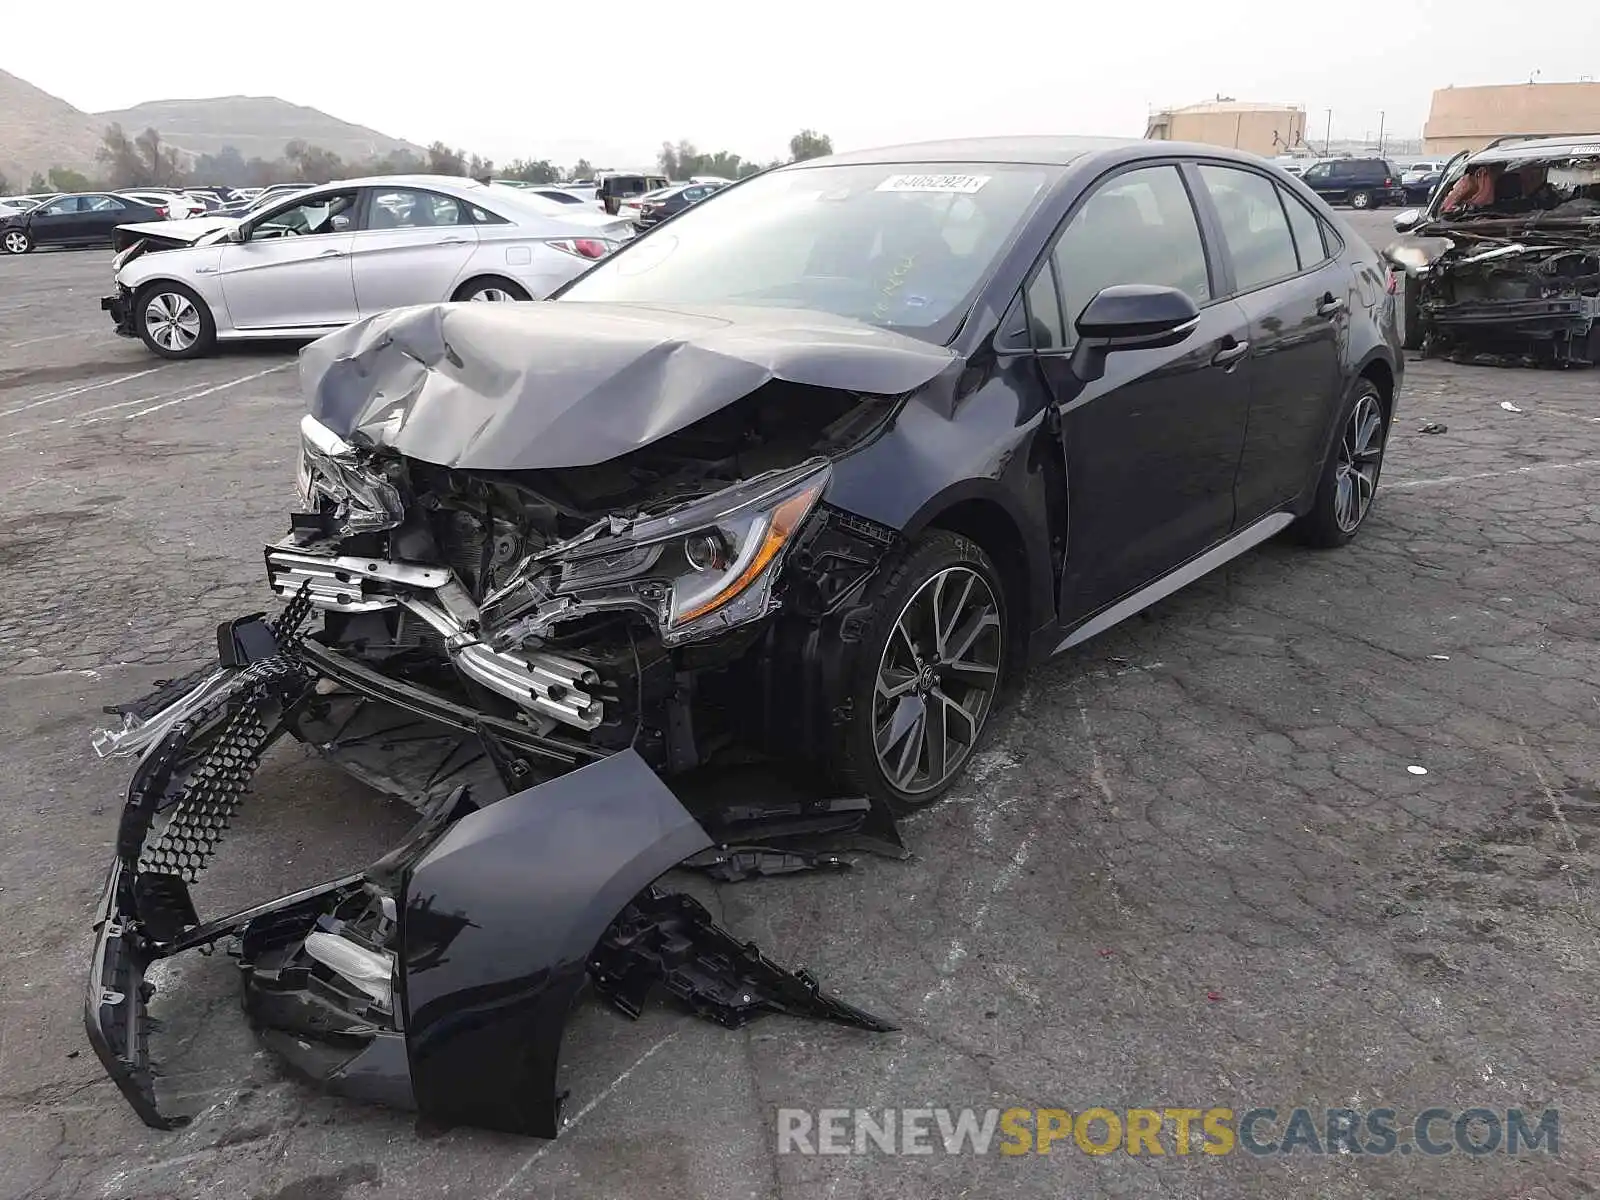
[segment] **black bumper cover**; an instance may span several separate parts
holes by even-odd
[[[85,1003],[85,1025],[95,1053],[141,1119],[153,1128],[179,1128],[189,1117],[163,1105],[151,1056],[148,969],[157,960],[229,938],[240,939],[245,1011],[261,1037],[300,1073],[341,1094],[415,1110],[431,1120],[554,1138],[560,1125],[559,1056],[567,1015],[587,974],[617,1009],[637,1017],[645,992],[658,983],[703,1015],[733,1027],[769,1010],[808,1015],[880,1031],[893,1027],[826,994],[806,972],[788,972],[717,926],[694,900],[661,892],[654,882],[673,866],[711,849],[716,841],[633,750],[598,759],[476,809],[463,790],[429,810],[401,844],[367,870],[202,924],[187,888],[243,794],[242,783],[219,803],[215,787],[168,783],[195,724],[186,720],[144,755],[133,777],[100,907]],[[395,914],[392,1018],[326,1027],[327,997],[294,992],[293,971],[280,968],[312,930],[339,930],[334,912],[379,896]],[[205,754],[248,773],[297,701],[319,677],[310,644],[255,640],[249,665],[226,648],[267,627],[248,619],[225,627],[223,660],[251,687],[243,706],[265,699],[266,720],[235,716]],[[185,814],[201,832],[150,834],[158,812]],[[250,681],[251,667],[266,670],[270,685]],[[254,729],[248,745],[234,734]]]

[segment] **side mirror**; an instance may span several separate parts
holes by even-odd
[[[1103,377],[1107,355],[1119,351],[1168,347],[1184,341],[1199,324],[1199,311],[1192,298],[1177,289],[1161,286],[1136,284],[1105,287],[1092,298],[1074,324],[1079,338],[1072,355],[1071,369],[1085,383]]]
[[[1392,220],[1393,227],[1397,233],[1408,233],[1421,223],[1423,218],[1423,210],[1419,208],[1410,208],[1397,213]]]
[[[242,222],[225,231],[223,240],[230,243],[241,244],[249,240],[249,231],[247,225]]]

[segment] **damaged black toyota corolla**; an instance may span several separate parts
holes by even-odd
[[[1392,299],[1377,258],[1303,185],[1257,160],[1211,148],[1147,142],[1084,154],[1055,139],[925,145],[800,163],[729,188],[604,261],[548,304],[420,306],[366,319],[304,350],[299,510],[264,560],[280,613],[239,617],[219,628],[218,663],[127,706],[98,749],[138,757],[105,894],[86,1006],[99,1057],[147,1123],[177,1124],[150,1058],[147,967],[190,948],[235,947],[249,1020],[296,1068],[340,1092],[413,1108],[430,1119],[553,1136],[559,1125],[557,1059],[566,1015],[583,980],[632,1016],[653,986],[729,1026],[773,1010],[888,1028],[734,938],[661,878],[680,865],[721,878],[848,866],[847,850],[903,855],[893,818],[944,793],[978,745],[1001,689],[1030,662],[1086,639],[1289,526],[1323,547],[1353,538],[1372,504],[1400,378]],[[413,834],[365,871],[219,919],[202,920],[190,895],[267,747],[284,732],[422,812]]]

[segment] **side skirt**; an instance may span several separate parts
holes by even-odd
[[[1293,522],[1294,514],[1280,511],[1264,517],[1171,572],[1097,614],[1075,628],[1051,653],[1059,653],[1091,638],[1163,599],[1277,534]]]

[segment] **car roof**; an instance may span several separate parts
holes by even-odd
[[[1511,141],[1489,147],[1469,157],[1472,164],[1512,161],[1531,158],[1600,157],[1600,133]]]
[[[911,162],[982,162],[1049,165],[1066,165],[1091,153],[1145,146],[1155,147],[1151,155],[1173,153],[1175,148],[1193,149],[1182,143],[1157,142],[1134,139],[1033,135],[971,138],[910,143],[843,153],[807,160],[790,167]]]

